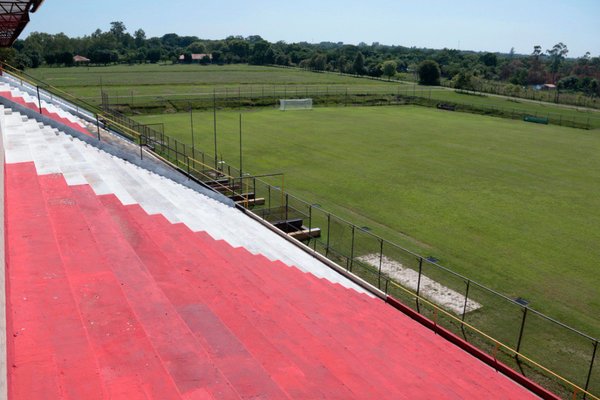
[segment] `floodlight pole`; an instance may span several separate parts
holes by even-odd
[[[190,121],[191,131],[192,151],[192,158],[196,159],[195,158],[195,145],[194,134],[193,115],[193,111],[191,102],[189,103],[190,109]]]

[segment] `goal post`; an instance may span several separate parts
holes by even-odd
[[[309,110],[313,108],[313,102],[312,98],[308,98],[304,99],[279,99],[280,105],[280,111],[293,110],[304,110],[309,109]]]

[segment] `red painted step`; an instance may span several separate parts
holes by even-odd
[[[292,363],[284,357],[261,335],[254,335],[253,340],[241,343],[224,328],[219,321],[209,315],[204,318],[197,318],[215,307],[219,312],[219,319],[224,319],[224,323],[233,321],[237,326],[242,326],[249,332],[254,333],[249,322],[239,315],[228,313],[224,306],[228,299],[220,299],[220,293],[208,292],[206,288],[200,288],[196,285],[190,286],[190,279],[182,273],[183,267],[173,264],[165,268],[162,262],[155,262],[160,255],[156,253],[156,249],[160,249],[165,240],[156,240],[157,235],[164,235],[163,230],[154,226],[152,221],[157,216],[149,216],[137,206],[127,206],[128,211],[132,214],[138,214],[139,218],[134,219],[123,214],[122,220],[130,220],[130,228],[138,229],[139,235],[136,240],[139,253],[147,257],[146,263],[157,281],[163,284],[163,289],[170,297],[174,303],[179,305],[182,313],[190,325],[204,332],[210,332],[204,339],[211,343],[220,349],[227,348],[226,354],[230,352],[239,353],[245,350],[239,346],[249,346],[248,351],[252,354],[263,353],[268,355],[264,368],[270,367],[276,370],[270,370],[273,379],[288,392],[301,395],[306,394],[312,383],[304,378],[302,372]],[[165,257],[174,262],[179,259],[175,257],[178,245],[173,247],[168,240],[169,245],[165,249]],[[223,270],[223,266],[219,259],[210,259],[207,268]],[[253,378],[246,370],[245,375],[258,383],[261,376]],[[213,331],[219,333],[222,337],[215,338]],[[147,248],[154,248],[155,252],[146,252]],[[143,224],[148,230],[143,230]],[[211,284],[207,282],[204,286]]]
[[[12,332],[8,332],[9,361],[9,399],[95,399],[105,398],[94,351],[89,342],[82,319],[73,296],[73,291],[62,261],[33,163],[5,165],[7,269],[8,292],[7,297],[7,312],[11,321]]]
[[[81,314],[87,323],[86,327],[95,348],[103,379],[111,398],[123,392],[130,394],[132,390],[137,391],[139,399],[148,396],[152,398],[179,399],[180,395],[155,350],[136,314],[137,309],[127,296],[127,284],[112,270],[126,271],[129,267],[116,264],[105,254],[93,235],[95,227],[86,225],[86,218],[79,209],[78,200],[73,196],[62,175],[47,175],[39,177],[49,209],[54,231],[60,246],[68,277],[72,283]],[[122,380],[135,386],[125,389],[118,384]],[[119,240],[118,236],[112,236],[111,245]],[[110,227],[102,226],[108,231]]]
[[[198,302],[198,295],[192,303],[182,306],[174,302],[178,307],[180,313],[193,331],[202,333],[198,340],[204,341],[209,349],[219,349],[217,363],[232,382],[234,386],[244,397],[261,395],[271,398],[278,398],[285,397],[270,378],[240,344],[235,337],[221,323],[204,304]],[[130,235],[130,242],[137,252],[145,261],[145,265],[156,274],[171,271],[179,267],[168,262],[165,256],[161,261],[159,249],[131,218],[123,205],[116,199],[112,197],[102,197],[102,201],[111,212],[113,217]],[[186,242],[179,242],[167,253],[169,259],[173,259],[172,254],[178,247],[187,246]],[[223,361],[223,349],[227,350]],[[218,260],[213,267],[218,268]]]
[[[320,398],[324,395],[328,398],[351,398],[352,394],[325,368],[310,358],[299,343],[294,347],[294,339],[283,332],[281,328],[260,331],[255,327],[256,315],[251,312],[245,314],[241,312],[240,306],[236,300],[223,295],[219,289],[221,285],[215,284],[208,272],[213,269],[224,274],[230,266],[215,263],[214,260],[209,264],[210,268],[203,268],[207,273],[205,282],[199,281],[191,275],[191,266],[195,263],[179,255],[168,227],[181,225],[179,224],[171,225],[161,216],[148,216],[137,206],[127,206],[128,210],[152,237],[159,247],[164,249],[175,264],[185,266],[185,271],[163,271],[155,274],[155,278],[166,285],[177,277],[173,275],[184,275],[171,293],[173,303],[185,305],[199,295],[213,309],[232,331],[243,333],[237,335],[256,358],[260,360],[282,387],[296,398]],[[296,383],[306,380],[306,387],[301,387]],[[201,253],[197,248],[196,259]],[[181,238],[174,241],[184,243]],[[159,222],[167,223],[162,227]],[[292,365],[287,364],[291,360]]]
[[[236,399],[240,398],[220,371],[213,365],[206,352],[180,317],[174,307],[157,286],[144,265],[127,241],[128,232],[124,226],[115,224],[110,212],[87,185],[73,187],[73,194],[81,209],[101,252],[110,264],[113,272],[118,279],[132,309],[148,336],[154,349],[171,377],[181,392],[187,396],[196,393],[222,399]],[[102,197],[116,201],[114,195]]]
[[[239,298],[242,306],[247,303],[259,307],[254,310],[260,312],[262,308],[270,318],[277,320],[279,329],[283,329],[288,343],[295,338],[304,351],[325,363],[323,366],[342,377],[345,383],[354,390],[356,395],[360,398],[367,395],[372,396],[377,396],[378,389],[365,380],[360,371],[359,362],[346,351],[336,352],[328,347],[331,345],[306,329],[310,324],[306,324],[306,316],[300,311],[296,313],[293,307],[286,304],[285,299],[272,295],[261,290],[240,273],[243,268],[235,265],[231,271],[221,271],[211,277],[211,281],[222,283],[216,285],[224,290],[227,297],[234,295]],[[238,261],[245,267],[252,268],[254,262],[271,262],[262,257],[251,256]],[[183,241],[187,232],[183,230],[180,237],[172,240]],[[193,262],[194,254],[189,252],[186,262]],[[206,256],[211,252],[210,246],[205,244],[204,250]],[[217,253],[208,255],[209,260],[221,256]],[[168,236],[173,237],[178,234],[174,232],[169,232]],[[208,274],[212,272],[202,270],[202,274]],[[254,320],[261,315],[254,315]],[[267,292],[272,288],[264,288]],[[166,225],[162,230],[169,229]],[[222,276],[226,276],[224,282]]]

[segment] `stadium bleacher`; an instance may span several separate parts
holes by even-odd
[[[0,108],[0,127],[4,149],[8,357],[9,399],[112,399],[371,398],[408,399],[431,398],[537,398],[530,392],[394,308],[230,206],[113,155],[7,107]],[[85,121],[47,101],[41,105],[45,116],[88,135]],[[18,88],[5,84],[0,87],[0,96],[32,109],[38,108],[37,102]]]

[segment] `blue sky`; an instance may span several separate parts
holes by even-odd
[[[173,32],[182,35],[193,35],[207,39],[220,39],[232,35],[259,35],[268,40],[292,42],[303,41],[313,42],[328,41],[358,44],[359,42],[434,48],[459,48],[463,50],[482,50],[508,52],[512,46],[519,53],[531,53],[533,46],[539,44],[545,51],[560,41],[568,45],[570,57],[580,57],[588,50],[593,56],[600,56],[600,0],[515,0],[489,1],[485,0],[375,1],[302,0],[298,1],[249,0],[221,1],[181,0],[160,1],[122,0],[46,0],[29,24],[22,37],[33,31],[53,33],[63,32],[70,36],[80,36],[91,33],[97,28],[108,31],[111,21],[123,21],[131,33],[141,27],[149,37]]]

